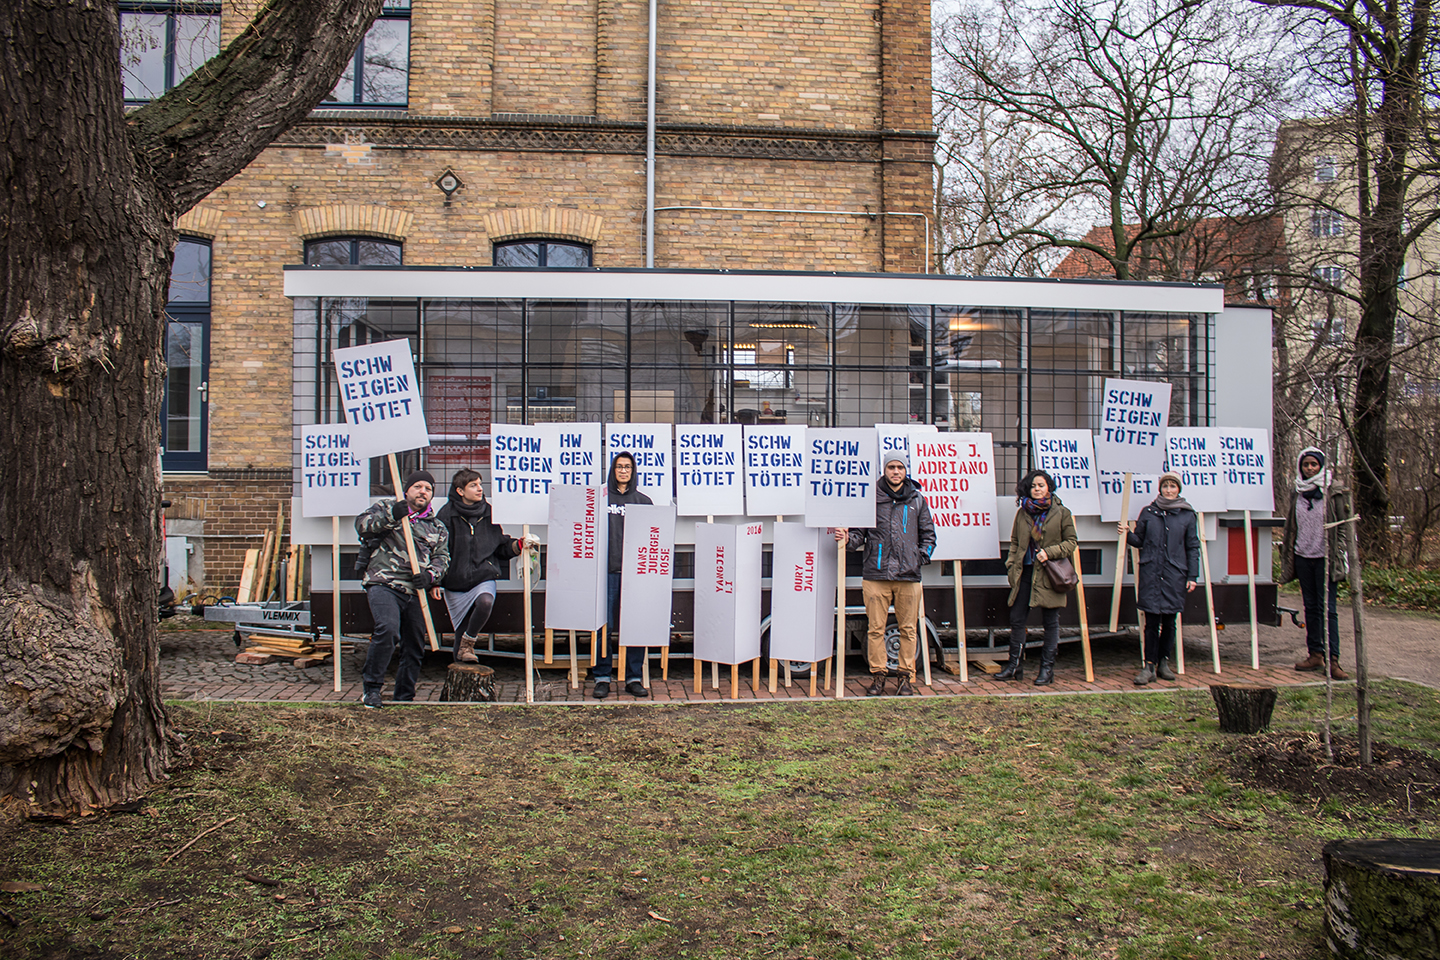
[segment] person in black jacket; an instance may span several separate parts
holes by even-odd
[[[1144,662],[1134,681],[1136,685],[1145,685],[1159,679],[1170,681],[1177,679],[1169,666],[1176,640],[1175,616],[1183,610],[1186,594],[1196,588],[1199,575],[1199,542],[1197,513],[1181,496],[1181,479],[1177,473],[1165,472],[1159,478],[1160,495],[1142,510],[1138,522],[1120,522],[1120,531],[1127,534],[1128,544],[1139,549],[1139,565],[1137,571],[1137,607],[1146,614]]]
[[[480,473],[466,467],[454,474],[448,500],[437,516],[449,534],[450,564],[441,584],[431,592],[434,599],[445,601],[456,635],[454,660],[466,663],[479,662],[473,649],[492,611],[496,597],[496,580],[508,577],[509,560],[521,554],[527,543],[507,535],[491,518],[491,505],[484,495]]]
[[[873,528],[850,530],[842,527],[835,531],[836,542],[846,542],[848,549],[863,549],[862,584],[869,627],[867,657],[872,679],[867,696],[883,695],[888,671],[884,636],[892,603],[900,636],[897,696],[912,696],[917,648],[917,623],[922,592],[920,568],[929,562],[937,540],[928,505],[915,483],[907,477],[908,458],[898,451],[886,457],[883,480],[876,485],[876,522]]]
[[[622,450],[613,457],[607,478],[606,491],[608,522],[608,633],[604,656],[597,654],[594,659],[592,696],[598,700],[609,696],[613,674],[613,660],[618,638],[623,551],[624,521],[627,506],[633,504],[652,504],[652,500],[637,488],[634,478],[635,462],[631,453]],[[650,650],[641,646],[626,653],[626,692],[639,699],[650,695],[643,682],[644,662]]]

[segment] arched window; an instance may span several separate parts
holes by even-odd
[[[587,244],[556,240],[528,239],[494,244],[493,261],[495,266],[524,268],[535,267],[592,267],[592,247]]]
[[[208,241],[183,236],[176,245],[167,300],[166,375],[161,428],[162,464],[165,471],[202,472],[207,469],[208,371],[208,331],[211,309],[211,247]]]
[[[403,246],[399,242],[363,237],[337,237],[307,241],[305,245],[305,266],[355,265],[384,266],[397,266],[402,264]]]

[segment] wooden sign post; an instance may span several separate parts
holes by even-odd
[[[846,641],[845,628],[846,615],[845,554],[847,544],[840,540],[837,544],[837,588],[836,611],[836,639],[835,696],[838,700],[844,697]]]
[[[1221,674],[1212,583],[1205,535],[1205,522],[1203,513],[1197,513],[1197,521],[1200,535],[1201,569],[1206,597],[1206,604],[1213,663],[1213,669],[1216,674]]]
[[[1251,511],[1247,508],[1244,512],[1244,534],[1252,651],[1252,669],[1260,669],[1259,658],[1258,620],[1256,594],[1256,567],[1252,529]]]
[[[1220,463],[1228,488],[1228,508],[1243,510],[1246,566],[1251,629],[1252,669],[1259,669],[1258,614],[1256,600],[1256,561],[1253,537],[1252,510],[1274,511],[1273,474],[1269,433],[1264,428],[1241,428],[1221,427],[1220,431]]]
[[[962,561],[957,559],[953,561],[953,580],[957,630],[957,652],[959,663],[961,682],[968,682],[968,661],[965,617],[963,604],[962,569]]]
[[[436,652],[440,649],[428,602],[428,597],[425,591],[417,591],[420,606],[431,650]],[[412,574],[419,574],[420,567],[408,513],[401,524]],[[401,487],[403,482],[399,473],[397,459],[393,452],[388,455],[388,461],[397,500],[405,500],[405,492]]]
[[[1088,620],[1087,603],[1084,590],[1084,579],[1077,550],[1074,565],[1077,574],[1076,593],[1080,623],[1084,666],[1086,683],[1094,683],[1094,672]]]
[[[1120,606],[1127,547],[1127,534],[1122,530],[1119,534],[1117,540],[1116,565],[1112,595],[1112,602],[1109,630],[1112,634],[1118,631]],[[1127,471],[1123,476],[1123,486],[1121,511],[1122,523],[1129,515],[1129,504],[1133,474]]]
[[[534,703],[534,664],[532,590],[530,557],[531,553],[528,544],[530,533],[530,525],[525,523],[522,527],[522,537],[526,545],[522,550],[520,556],[522,569],[524,632],[525,630],[524,646],[526,669],[526,703]]]
[[[341,600],[340,585],[341,577],[339,516],[335,514],[332,518],[332,608],[333,624],[332,628],[333,656],[333,691],[339,693],[342,685],[341,648]]]

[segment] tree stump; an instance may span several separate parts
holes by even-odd
[[[1224,732],[1233,733],[1256,734],[1269,726],[1278,691],[1273,687],[1251,684],[1213,685],[1210,692],[1217,708],[1220,729]]]
[[[1403,957],[1407,960],[1440,960],[1440,840],[1405,838],[1400,839],[1336,840],[1325,845],[1322,852],[1325,874],[1325,932],[1331,955],[1343,958]]]
[[[440,702],[494,702],[496,698],[493,668],[484,664],[450,663],[440,697]]]

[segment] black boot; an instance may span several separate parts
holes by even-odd
[[[1048,685],[1053,682],[1053,660],[1042,660],[1041,664],[1034,682],[1035,686]]]
[[[1012,646],[1009,658],[1004,666],[996,676],[996,680],[1007,681],[1019,681],[1023,679],[1023,649],[1018,651]]]

